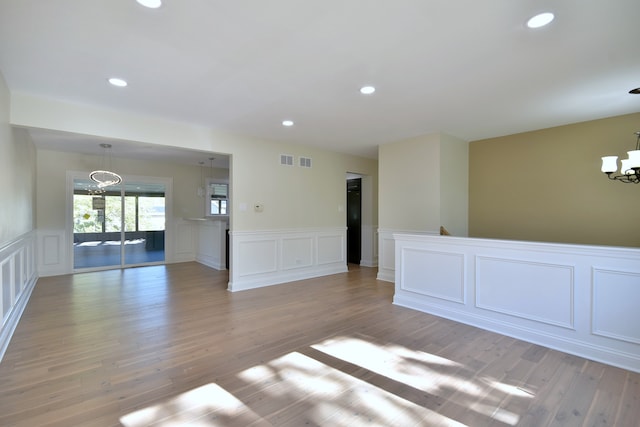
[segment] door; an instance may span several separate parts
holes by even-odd
[[[347,262],[359,265],[361,260],[361,178],[347,180]]]
[[[84,178],[73,178],[73,270],[110,268],[164,262],[165,258],[165,214],[166,203],[165,184],[139,181],[107,187],[105,192],[97,193],[94,182]]]
[[[165,209],[166,200],[165,195],[165,185],[160,183],[126,182],[124,188],[124,230],[125,238],[123,247],[123,265],[134,265],[164,262],[165,258],[165,224],[166,220]]]

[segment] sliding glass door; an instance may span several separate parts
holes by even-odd
[[[163,262],[165,258],[165,184],[135,183],[127,182],[124,187],[124,216],[125,231],[124,264],[128,265],[155,262]]]
[[[105,192],[98,193],[94,183],[88,179],[76,177],[73,181],[73,270],[107,268],[165,262],[166,185],[162,183],[136,181],[108,187]]]

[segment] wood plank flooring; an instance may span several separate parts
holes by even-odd
[[[351,266],[348,273],[236,293],[226,291],[228,275],[194,262],[44,278],[39,280],[0,367],[0,426],[276,426],[348,426],[369,425],[398,426],[639,426],[640,414],[640,375],[458,323],[392,305],[393,285],[375,280],[376,270]]]

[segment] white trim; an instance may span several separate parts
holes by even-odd
[[[640,295],[640,249],[510,241],[395,233],[395,285],[394,304],[422,311],[622,368],[640,372],[640,311],[636,308]],[[437,256],[442,253],[457,254],[465,258],[460,268],[464,276],[464,293],[469,296],[463,304],[440,295],[458,295],[460,288],[460,273],[454,263],[445,263]]]
[[[395,245],[394,234],[401,233],[415,235],[439,235],[439,231],[421,231],[397,229],[386,229],[380,228],[378,231],[378,257],[377,261],[378,265],[378,272],[377,279],[393,283],[395,282]]]
[[[361,225],[361,258],[360,265],[367,267],[378,267],[378,242],[377,227],[369,225]]]
[[[0,312],[2,319],[0,331],[0,361],[1,361],[37,281],[38,277],[36,270],[36,233],[32,231],[11,242],[0,249]],[[3,297],[5,288],[8,288],[10,297],[8,310],[3,312],[5,303]],[[2,272],[5,268],[9,269],[9,282],[5,284]]]
[[[231,257],[233,261],[229,279],[228,289],[233,292],[339,273],[347,272],[346,257],[346,227],[337,228],[314,228],[247,231],[230,231]]]

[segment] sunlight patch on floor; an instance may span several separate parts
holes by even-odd
[[[236,423],[244,423],[248,425],[261,419],[234,396],[215,384],[207,384],[179,395],[165,403],[149,407],[123,416],[119,421],[126,427],[139,427],[153,425],[161,427],[179,426],[187,424],[191,426],[226,426],[232,420]]]
[[[420,425],[428,421],[429,425],[460,426],[464,425],[366,382],[300,353],[294,352],[272,361],[243,371],[238,376],[249,383],[267,385],[261,392],[269,395],[275,400],[280,401],[294,411],[304,407],[305,419],[313,424],[339,426],[376,425]]]
[[[465,426],[461,422],[421,405],[422,401],[409,400],[400,392],[390,391],[367,381],[377,375],[395,381],[388,384],[395,390],[396,385],[403,384],[411,389],[424,391],[423,399],[427,394],[453,400],[463,410],[455,409],[460,414],[475,414],[509,425],[517,425],[521,416],[499,406],[513,399],[531,399],[535,394],[520,386],[507,384],[488,376],[468,376],[469,371],[461,364],[435,355],[394,344],[379,344],[365,336],[332,338],[311,346],[315,350],[350,364],[347,372],[299,352],[292,352],[268,362],[248,368],[233,377],[233,394],[218,384],[211,383],[178,395],[167,402],[136,411],[121,418],[121,423],[126,427],[156,426],[167,427],[181,425],[204,426],[302,424],[342,426],[411,425]]]
[[[398,345],[378,345],[360,338],[348,337],[339,337],[311,346],[315,349],[332,356],[359,366],[386,377],[413,387],[436,395],[442,385],[461,390],[470,395],[478,395],[482,392],[482,388],[470,381],[446,373],[447,370],[453,371],[462,366],[458,363],[424,352],[412,350]]]
[[[483,383],[484,382],[492,388],[500,391],[506,394],[519,397],[531,398],[535,396],[534,392],[519,386],[512,385],[504,383],[488,378],[482,378]]]
[[[456,368],[463,367],[459,363],[424,352],[413,350],[394,344],[377,344],[364,338],[356,337],[337,337],[312,346],[313,348],[331,356],[361,367],[393,380],[438,396],[441,388],[454,389],[472,398],[480,399],[494,391],[500,396],[491,404],[472,403],[469,409],[509,425],[516,425],[520,419],[519,415],[498,407],[499,402],[506,398],[534,398],[534,393],[524,388],[504,383],[488,377],[466,379],[456,375]]]

